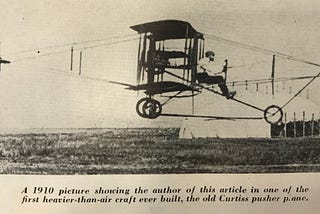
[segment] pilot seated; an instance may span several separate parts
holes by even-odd
[[[201,59],[199,62],[199,70],[198,68],[199,73],[197,75],[197,81],[201,84],[208,84],[212,85],[217,83],[221,91],[222,95],[229,99],[233,98],[235,96],[236,92],[237,91],[229,91],[229,90],[226,85],[225,76],[226,78],[227,64],[223,67],[222,71],[218,72],[214,72],[219,69],[214,63],[214,57],[215,55],[213,51],[207,51],[205,54],[205,58]]]

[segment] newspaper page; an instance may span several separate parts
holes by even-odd
[[[146,213],[319,213],[320,128],[319,69],[319,37],[320,3],[315,0],[230,1],[218,0],[186,0],[168,1],[143,0],[129,1],[97,0],[86,1],[72,0],[57,1],[41,0],[26,1],[18,0],[8,1],[0,0],[1,9],[0,56],[0,185],[0,209],[2,213]]]

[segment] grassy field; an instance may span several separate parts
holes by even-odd
[[[204,139],[184,140],[178,139],[178,129],[171,129],[86,129],[68,132],[64,131],[22,134],[10,134],[0,135],[0,173],[5,174],[133,174],[186,173],[265,173],[288,172],[320,172],[320,138],[272,139]]]

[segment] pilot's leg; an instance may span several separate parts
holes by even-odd
[[[224,82],[224,80],[222,76],[209,76],[207,77],[208,83],[215,84],[223,84]]]
[[[208,81],[208,74],[205,72],[201,73],[198,73],[197,75],[197,79],[199,83],[207,83]]]
[[[219,86],[222,93],[222,95],[227,97],[229,95],[229,91],[227,87],[224,83],[220,83]]]
[[[227,99],[231,99],[236,95],[236,91],[229,91],[229,90],[225,84],[219,84],[220,89],[224,97],[225,95]]]

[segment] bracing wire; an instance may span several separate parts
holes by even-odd
[[[286,54],[271,50],[254,46],[252,45],[247,44],[238,42],[232,40],[226,39],[210,34],[205,34],[206,38],[222,42],[226,43],[230,45],[236,46],[249,50],[266,54],[273,54],[277,56],[278,57],[290,60],[304,63],[320,67],[320,65],[319,63],[315,63],[304,59],[297,58],[297,57]]]
[[[15,52],[9,53],[12,54],[20,54],[37,51],[40,50],[44,50],[58,48],[67,47],[75,45],[81,45],[90,43],[94,43],[99,42],[106,41],[114,39],[118,39],[125,38],[138,35],[135,33],[133,34],[128,34],[120,36],[117,36],[100,39],[88,40],[76,42],[72,42],[55,45],[51,45],[43,47],[28,49],[22,50]]]
[[[75,75],[75,73],[71,72],[70,71],[70,70],[61,69],[50,67],[43,66],[45,67],[41,67],[40,66],[41,70],[27,70],[27,72],[33,73],[46,74],[50,75],[51,74],[56,74],[72,78],[74,79],[92,81],[99,82],[109,84],[114,84],[114,82],[104,78],[93,77],[84,75]],[[130,84],[126,84],[127,86],[131,86]],[[24,66],[21,67],[24,68]]]
[[[122,43],[132,41],[140,39],[138,38],[130,38],[132,39],[127,39],[118,41],[110,42],[94,45],[82,47],[76,48],[74,48],[74,51],[80,50],[84,50],[96,48],[104,46],[108,46]],[[41,55],[27,57],[21,58],[16,59],[11,61],[12,63],[22,61],[28,60],[35,59],[39,57],[43,57],[48,56],[59,54],[68,52],[71,50],[67,49],[69,50],[62,50],[48,53],[44,54],[39,54]]]
[[[241,67],[247,67],[251,66],[265,64],[270,62],[268,61],[260,61],[258,62],[245,64],[235,65],[230,66],[230,68],[228,65],[228,69],[233,69]]]
[[[316,75],[309,81],[295,94],[283,105],[282,104],[281,109],[288,105],[292,100],[296,97],[311,84],[316,78],[320,77],[320,72]]]
[[[277,56],[278,57],[285,59],[299,62],[315,66],[320,67],[320,63],[315,63],[304,59],[298,58],[297,57],[271,50],[250,45],[243,43],[238,42],[227,39],[222,38],[211,34],[205,34],[207,38],[218,41],[226,43],[230,45],[236,46],[253,51],[262,53],[267,54],[272,54]],[[320,71],[317,75],[313,76],[311,80],[306,83],[301,89],[284,104],[282,105],[280,109],[282,109],[286,106],[296,97],[312,83],[316,78],[320,77]]]
[[[134,41],[139,39],[139,37],[135,38],[129,39],[119,41],[104,43],[96,45],[95,45],[84,47],[78,48],[74,50],[82,50],[91,49],[99,47],[112,45],[117,44],[123,43],[125,42]]]

